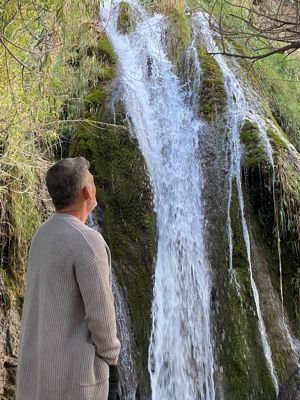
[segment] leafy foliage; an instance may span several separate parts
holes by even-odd
[[[0,97],[1,107],[0,130],[0,198],[1,266],[11,278],[17,282],[17,290],[21,296],[24,288],[24,271],[26,267],[28,246],[35,230],[41,222],[41,211],[45,210],[44,204],[47,200],[43,194],[41,182],[54,154],[62,145],[64,139],[71,135],[75,123],[81,120],[80,110],[86,94],[99,78],[99,66],[101,62],[94,53],[90,51],[91,46],[97,47],[101,28],[97,23],[99,3],[95,1],[26,1],[6,0],[1,5],[0,30]],[[106,74],[110,71],[100,71]]]

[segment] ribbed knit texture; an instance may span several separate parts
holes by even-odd
[[[33,237],[29,252],[24,301],[22,310],[21,331],[16,382],[16,400],[107,400],[108,392],[109,365],[117,365],[120,349],[120,342],[117,336],[115,311],[112,290],[111,263],[110,251],[101,234],[85,225],[77,217],[64,213],[56,213],[38,228]]]

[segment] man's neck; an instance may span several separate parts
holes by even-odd
[[[88,213],[84,210],[66,209],[56,209],[55,211],[59,213],[64,213],[75,216],[77,218],[83,223],[85,224],[85,223],[87,219],[88,215]]]

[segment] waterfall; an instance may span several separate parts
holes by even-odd
[[[273,153],[267,134],[267,129],[271,127],[285,142],[286,140],[272,120],[268,119],[265,115],[263,118],[264,113],[260,106],[259,100],[249,85],[246,85],[243,89],[248,102],[247,115],[247,119],[256,124],[259,130],[272,171],[272,193],[274,208],[275,235],[277,243],[277,248],[279,272],[279,283],[281,306],[281,316],[278,322],[287,340],[287,342],[291,350],[292,358],[294,359],[295,365],[299,366],[299,362],[298,357],[300,349],[299,341],[293,336],[291,334],[288,324],[283,306],[283,292],[282,271],[281,248],[281,244],[279,228],[279,217],[276,203],[277,204],[275,188],[275,165],[273,157]],[[289,146],[293,148],[293,145],[287,142]],[[237,69],[240,68],[237,64]]]
[[[198,399],[213,400],[215,396],[213,377],[213,354],[211,332],[210,300],[211,274],[204,243],[205,225],[201,192],[203,188],[203,180],[200,169],[198,135],[202,133],[203,123],[185,102],[185,95],[182,91],[178,77],[174,74],[172,65],[167,56],[163,45],[164,19],[161,15],[148,16],[142,7],[134,2],[134,7],[143,17],[133,34],[129,35],[120,34],[116,31],[117,1],[112,8],[111,1],[105,1],[100,11],[103,24],[118,56],[119,68],[119,77],[127,113],[147,165],[154,193],[154,208],[156,213],[158,237],[154,287],[154,298],[152,308],[152,329],[149,353],[149,367],[153,400],[191,400]],[[151,71],[149,71],[149,60],[151,60]]]
[[[230,153],[229,187],[228,214],[228,225],[230,252],[230,267],[232,272],[232,235],[230,211],[233,183],[235,180],[237,186],[238,196],[242,222],[244,240],[246,245],[251,286],[255,302],[259,328],[263,349],[267,362],[277,395],[279,391],[278,381],[274,365],[272,359],[272,354],[260,306],[259,294],[253,277],[252,268],[251,251],[249,233],[244,210],[244,204],[241,175],[241,161],[242,153],[239,134],[244,122],[248,119],[260,122],[260,120],[256,114],[253,115],[253,110],[249,108],[242,88],[237,79],[227,64],[223,56],[218,53],[215,57],[221,69],[223,75],[228,101],[227,107],[228,119],[228,129],[230,133],[229,141]],[[195,22],[198,26],[209,53],[216,53],[220,52],[214,40],[208,24],[207,17],[204,13],[197,13],[194,17]],[[272,154],[265,132],[261,129],[260,131],[268,152],[269,158],[273,166]],[[257,125],[261,128],[261,123]]]
[[[112,288],[115,305],[118,337],[121,343],[121,349],[119,357],[118,368],[120,377],[121,395],[121,400],[136,400],[137,381],[136,368],[133,359],[133,352],[132,335],[130,331],[129,316],[127,308],[127,302],[124,294],[113,272],[112,277]],[[87,225],[101,233],[101,229],[95,215],[94,211],[88,215]]]
[[[105,0],[99,12],[102,23],[117,55],[118,63],[118,90],[125,107],[131,133],[136,137],[147,166],[153,191],[157,227],[157,244],[152,311],[152,328],[150,340],[148,368],[151,380],[152,400],[215,400],[214,371],[214,345],[212,335],[211,307],[212,269],[209,261],[207,245],[208,229],[204,187],[209,180],[204,181],[208,168],[203,163],[203,138],[207,136],[208,123],[199,117],[199,90],[201,86],[202,71],[198,53],[199,39],[210,54],[219,51],[204,13],[197,13],[192,16],[192,33],[191,42],[185,52],[184,83],[176,74],[167,53],[164,41],[166,30],[165,17],[159,14],[149,15],[137,0],[129,1],[138,16],[135,31],[128,34],[118,32],[117,27],[120,0]],[[227,100],[227,110],[224,116],[228,155],[226,200],[224,222],[227,216],[227,227],[229,262],[229,274],[240,296],[239,278],[233,266],[233,233],[231,217],[231,208],[234,186],[236,188],[241,220],[242,233],[245,244],[248,265],[246,269],[254,302],[261,347],[276,393],[279,391],[277,372],[274,365],[271,347],[266,325],[269,320],[263,307],[264,315],[260,307],[264,305],[264,293],[257,291],[261,284],[260,276],[256,274],[255,241],[249,241],[252,230],[246,215],[242,176],[243,147],[240,141],[240,134],[245,122],[249,121],[257,126],[273,176],[273,196],[275,196],[275,168],[272,149],[267,134],[269,128],[277,129],[265,115],[254,92],[233,70],[234,60],[227,62],[220,53],[215,58],[223,76]],[[277,322],[287,347],[296,359],[298,354],[298,343],[290,333],[282,306]],[[274,207],[277,230],[277,245],[279,266],[281,303],[283,304],[283,294],[280,237],[278,227],[278,217]],[[125,399],[134,399],[137,384],[136,377],[131,381]],[[122,290],[115,284],[115,292],[120,298],[120,304],[124,304]],[[226,244],[226,234],[224,234],[224,252]],[[121,331],[125,331],[126,317]],[[125,308],[120,315],[127,315]]]
[[[122,391],[122,400],[136,400],[137,382],[137,378],[135,366],[133,359],[133,352],[132,335],[129,328],[129,316],[127,308],[127,302],[124,294],[114,274],[112,280],[113,293],[115,301],[118,332],[118,337],[120,338],[121,346],[121,350],[119,360],[120,379]]]
[[[188,94],[188,103],[194,112],[197,113],[199,108],[199,102],[198,95],[201,82],[201,67],[197,49],[197,43],[198,33],[196,28],[192,25],[192,39],[190,44],[186,51],[185,63],[184,68],[184,72],[186,77]]]

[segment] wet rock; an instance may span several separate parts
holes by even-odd
[[[5,310],[1,309],[0,312],[0,384],[0,398],[3,399],[11,400],[15,398],[15,386],[17,362],[17,355],[19,343],[20,331],[20,316],[16,307],[15,303],[11,303],[11,307]]]
[[[300,368],[299,368],[293,372],[290,376],[287,382],[281,386],[278,398],[278,400],[300,400]]]

